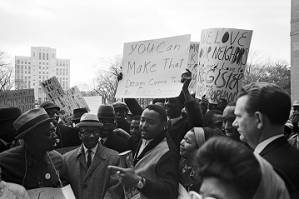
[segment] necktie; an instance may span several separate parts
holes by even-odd
[[[87,165],[88,169],[91,164],[92,158],[91,154],[92,152],[89,148],[87,151]]]

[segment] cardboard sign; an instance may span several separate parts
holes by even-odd
[[[57,78],[57,77],[54,76],[49,79],[42,82],[41,81],[41,85],[43,89],[43,90],[50,99],[60,98],[64,96],[65,94],[65,93]]]
[[[74,105],[72,106],[79,107],[86,107],[88,111],[90,111],[88,106],[85,100],[79,90],[77,86],[71,88],[66,91],[67,96],[71,97],[70,98],[70,100]]]
[[[192,42],[190,43],[189,56],[187,68],[191,71],[192,75],[192,79],[190,83],[189,88],[188,88],[190,93],[195,93],[197,88],[197,80],[199,64],[199,58],[198,60],[199,51],[199,47],[200,43],[198,42]]]
[[[49,99],[63,110],[65,111],[65,116],[70,116],[73,114],[73,110],[77,108],[82,108],[86,107],[88,111],[89,110],[88,106],[77,87],[74,87],[66,91],[63,90],[61,86],[56,77],[53,77],[43,82],[41,82],[41,85],[44,91]]]
[[[15,90],[1,91],[0,94],[0,106],[7,107],[17,107],[23,112],[24,112],[33,108],[34,108],[34,101],[35,103],[34,94],[34,89],[23,89],[21,90]]]
[[[197,88],[196,95],[199,99],[205,94],[211,103],[217,103],[221,98],[225,99],[229,102],[234,102],[241,87],[241,83],[244,76],[244,71],[247,60],[252,34],[251,30],[230,29],[224,28],[215,28],[213,29],[207,29],[202,31],[200,44],[199,59],[199,66]]]
[[[184,36],[179,36],[167,38],[126,43],[124,45],[122,67],[123,79],[119,82],[116,95],[116,98],[124,97],[127,98],[148,98],[173,97],[178,96],[181,90],[182,84],[180,81],[182,72],[184,72],[188,62],[188,54],[190,46],[190,35],[182,35]]]
[[[34,189],[28,190],[27,191],[30,198],[31,199],[76,199],[70,185],[67,185],[67,186],[60,188],[53,188],[47,187]]]

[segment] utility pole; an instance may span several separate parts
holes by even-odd
[[[297,0],[291,0],[291,34],[290,32],[291,40],[291,93],[292,101],[297,100],[299,100],[299,1]]]

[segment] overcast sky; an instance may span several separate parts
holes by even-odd
[[[141,0],[18,0],[0,0],[0,49],[5,51],[12,56],[30,56],[30,46],[43,46],[56,48],[58,58],[71,59],[71,86],[81,83],[87,83],[92,86],[91,81],[100,69],[107,69],[110,60],[122,53],[124,42],[152,39],[192,33],[192,41],[200,41],[201,30],[206,28],[219,27],[246,29],[253,30],[253,34],[250,51],[255,53],[253,60],[266,61],[285,61],[290,64],[290,0],[151,0],[147,1]]]

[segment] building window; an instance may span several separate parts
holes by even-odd
[[[41,61],[41,53],[39,51],[39,58]]]
[[[46,59],[48,60],[49,59],[48,52],[46,55]]]
[[[43,53],[43,60],[45,60],[45,53]]]

